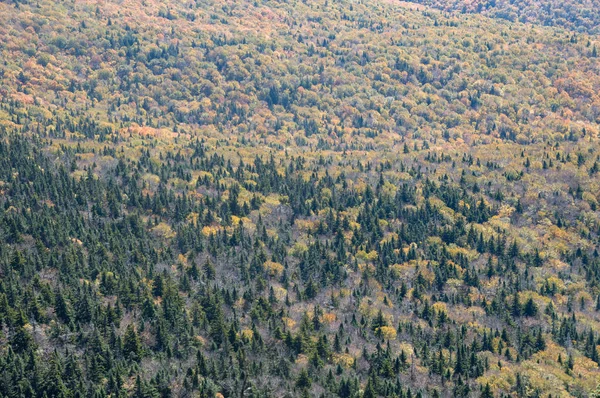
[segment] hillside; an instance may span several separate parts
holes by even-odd
[[[488,17],[504,19],[510,21],[537,24],[564,28],[576,32],[585,32],[595,34],[600,33],[600,9],[597,2],[593,0],[574,1],[554,0],[525,0],[521,1],[507,0],[477,0],[473,1],[451,0],[410,0],[417,3],[437,8],[445,11],[465,13],[479,13]]]
[[[550,397],[589,397],[600,379],[600,297],[599,212],[600,39],[594,34],[595,14],[576,7],[527,3],[514,18],[497,17],[505,2],[458,11],[458,2],[342,1],[58,1],[0,2],[0,397]],[[549,25],[543,18],[558,7],[570,16]]]

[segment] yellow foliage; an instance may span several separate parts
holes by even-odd
[[[576,302],[579,303],[582,301],[586,302],[589,304],[593,299],[591,295],[586,291],[582,291],[578,293],[576,297]]]
[[[565,270],[565,269],[569,268],[569,265],[568,264],[557,259],[551,259],[548,263],[551,267],[557,271]]]
[[[166,239],[170,239],[174,237],[175,237],[175,233],[172,229],[170,225],[164,222],[159,223],[159,224],[152,228],[152,232],[153,232],[160,237]]]
[[[250,329],[245,328],[240,332],[240,336],[243,341],[248,342],[252,340],[253,338],[253,331]]]
[[[204,226],[202,230],[202,233],[206,236],[208,237],[209,236],[217,233],[219,229],[218,227],[212,226]]]
[[[374,250],[368,253],[362,250],[359,250],[356,255],[357,258],[364,261],[372,261],[376,260],[378,255],[377,251]]]
[[[353,357],[349,354],[343,353],[345,354],[340,354],[334,353],[332,356],[332,360],[334,364],[339,364],[344,367],[346,368],[350,368],[354,365],[355,358]]]
[[[199,214],[195,212],[192,212],[187,216],[186,221],[189,223],[193,225],[197,225]]]
[[[239,310],[241,310],[243,307],[245,303],[245,300],[241,297],[234,303],[234,307]]]
[[[550,276],[552,277],[547,278],[547,282],[549,286],[554,287],[558,290],[560,291],[564,289],[565,288],[565,284],[563,280],[555,276]]]
[[[395,328],[388,326],[382,326],[377,328],[377,329],[386,340],[395,340],[397,335]]]
[[[279,300],[284,300],[287,294],[287,290],[285,288],[278,286],[276,287],[274,287],[274,291],[275,297]]]
[[[409,261],[411,262],[407,262],[400,264],[394,264],[390,266],[390,269],[395,277],[399,278],[400,277],[407,277],[412,273],[413,273],[417,263],[414,261]]]
[[[369,318],[373,317],[376,313],[376,309],[371,305],[369,304],[367,300],[364,300],[360,303],[359,308],[359,312],[364,316]]]
[[[308,251],[308,246],[305,244],[301,242],[296,242],[292,248],[291,247],[290,254],[293,256],[297,257],[301,257],[304,253]]]
[[[296,321],[288,317],[283,317],[282,320],[288,329],[292,329],[295,327],[296,323]]]
[[[299,354],[295,362],[297,364],[302,365],[306,365],[308,362],[308,358],[307,356],[303,354]]]
[[[380,243],[383,244],[389,242],[393,239],[398,239],[398,234],[393,232],[386,232],[384,236],[381,240]]]
[[[403,350],[409,359],[413,354],[414,356],[414,349],[412,345],[410,343],[406,342],[401,342],[399,345],[398,350],[401,351]]]
[[[505,204],[503,204],[500,208],[499,213],[498,211],[498,216],[502,218],[511,216],[515,210],[515,208],[509,205]]]
[[[359,230],[361,229],[361,225],[358,223],[354,221],[352,221],[349,223],[351,228],[354,230]]]
[[[566,290],[568,294],[576,294],[582,291],[585,291],[586,287],[586,283],[583,281],[579,281],[581,282],[571,283],[567,286]]]
[[[460,247],[455,244],[451,244],[447,246],[448,253],[449,252],[453,257],[457,257],[460,254],[465,256],[468,260],[473,260],[478,257],[478,253],[474,250],[470,250],[462,247]]]
[[[441,302],[437,302],[432,305],[432,309],[439,313],[440,312],[447,312],[447,308],[446,303]]]
[[[451,287],[456,288],[457,288],[463,285],[464,283],[462,280],[454,278],[452,278],[447,280],[446,284]]]
[[[421,275],[422,275],[424,279],[428,281],[429,283],[433,283],[433,282],[435,278],[435,274],[431,270],[424,268],[420,268]]]
[[[266,261],[263,266],[263,267],[268,274],[273,277],[274,276],[279,276],[283,273],[284,267],[283,265],[277,262],[270,261]]]
[[[442,244],[442,240],[440,237],[436,236],[428,236],[426,240],[428,245],[440,245]]]
[[[584,200],[590,204],[594,204],[597,205],[598,203],[597,199],[592,194],[588,192],[584,192],[582,195],[583,200]]]
[[[201,346],[205,346],[206,342],[206,341],[202,336],[198,335],[197,336],[196,334],[195,339]]]
[[[370,263],[366,264],[362,263],[357,265],[359,266],[358,267],[361,272],[369,271],[367,272],[372,273],[376,272],[375,271],[375,268],[373,264]]]
[[[265,200],[264,203],[266,204],[275,206],[280,204],[281,203],[280,200],[281,199],[279,195],[272,194],[263,199]]]
[[[152,186],[158,186],[158,185],[160,182],[160,177],[154,174],[152,174],[148,173],[143,176],[144,181]]]
[[[333,323],[336,319],[337,318],[335,314],[333,313],[324,313],[321,318],[321,321],[324,323],[329,324]]]

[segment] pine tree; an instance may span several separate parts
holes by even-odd
[[[532,300],[534,299],[530,297],[526,302],[524,307],[523,310],[523,314],[528,317],[533,317],[537,316],[538,312],[538,308],[536,303]]]
[[[296,381],[296,387],[300,389],[310,389],[312,382],[310,377],[306,368],[303,368],[300,372],[300,373]]]
[[[207,259],[203,267],[203,271],[205,275],[208,280],[214,280],[214,279],[216,275],[216,270],[214,266],[210,261],[211,260]]]
[[[491,390],[489,383],[488,384],[487,382],[482,391],[481,398],[494,398],[494,395]]]
[[[72,319],[72,315],[73,311],[72,311],[70,302],[65,298],[61,290],[58,290],[55,295],[56,299],[55,310],[56,315],[62,322],[66,324],[70,324]]]
[[[140,361],[142,353],[142,348],[141,343],[133,324],[128,324],[124,337],[123,344],[123,351],[125,356],[129,359],[135,361]]]
[[[13,350],[17,353],[21,353],[30,351],[35,349],[36,345],[30,333],[23,326],[19,326],[15,331],[10,341],[11,346]]]
[[[520,316],[522,311],[521,304],[519,300],[518,293],[515,292],[512,303],[511,308],[511,314],[515,317],[516,317]]]
[[[219,347],[224,340],[226,331],[224,317],[220,302],[216,297],[212,297],[210,308],[207,308],[207,316],[209,320],[210,330],[210,336],[213,342]]]
[[[541,328],[539,328],[536,337],[535,347],[537,351],[542,351],[546,349],[546,343],[544,338],[542,334]]]
[[[68,396],[68,390],[63,382],[62,364],[57,352],[55,352],[50,359],[48,368],[44,375],[42,386],[43,393],[49,397],[63,398]]]
[[[363,393],[363,398],[377,398],[377,391],[375,390],[374,381],[373,377],[370,377],[365,388],[364,395]]]

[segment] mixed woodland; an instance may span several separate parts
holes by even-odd
[[[102,0],[0,0],[0,397],[51,398],[285,397],[396,398],[459,397],[598,397],[600,376],[600,208],[600,36],[600,10],[594,1],[491,1],[419,0],[415,3],[392,0]]]

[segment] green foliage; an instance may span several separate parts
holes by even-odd
[[[45,1],[0,4],[0,187],[0,397],[124,397],[223,396],[262,397],[301,396],[376,397],[582,395],[594,389],[599,373],[598,332],[594,327],[600,305],[598,142],[600,80],[595,35],[595,13],[584,1],[579,9],[547,0],[546,5],[472,2],[464,11],[493,16],[508,10],[520,19],[548,25],[548,13],[565,12],[548,27],[507,23],[479,15],[448,14],[404,3],[337,1],[148,2],[62,3]],[[455,11],[459,2],[443,1],[432,5]]]

